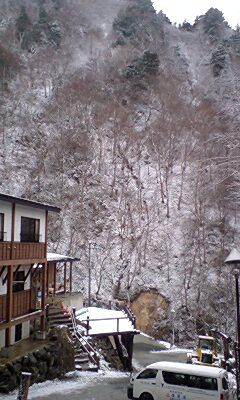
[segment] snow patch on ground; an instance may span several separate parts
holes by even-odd
[[[152,350],[149,352],[154,353],[159,353],[163,354],[164,352],[164,354],[173,353],[188,353],[192,351],[191,349],[184,349],[173,347],[173,348],[166,350]]]

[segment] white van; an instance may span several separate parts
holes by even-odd
[[[203,366],[171,362],[158,362],[148,366],[133,377],[131,378],[128,390],[128,398],[134,400],[138,399],[143,400],[226,400],[230,400],[228,385],[228,377],[227,373],[224,369],[210,366]]]

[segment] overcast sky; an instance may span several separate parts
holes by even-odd
[[[212,7],[217,8],[223,12],[225,18],[234,29],[238,23],[240,26],[240,0],[152,0],[153,4],[157,11],[162,10],[168,17],[172,23],[176,22],[181,23],[186,19],[188,22],[193,23],[196,17],[200,15],[205,14],[208,9]]]

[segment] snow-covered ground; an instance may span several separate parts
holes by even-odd
[[[87,386],[94,386],[101,383],[104,380],[108,380],[124,378],[128,378],[129,374],[122,372],[110,370],[102,370],[99,372],[78,372],[68,373],[63,380],[56,379],[52,381],[46,381],[42,383],[32,385],[29,390],[28,400],[37,399],[46,397],[47,398],[52,395],[56,394],[56,397],[59,392],[59,397],[64,392],[66,398],[71,399],[71,394],[82,389]],[[1,400],[16,400],[18,392],[17,389],[8,395],[1,394]]]
[[[188,354],[186,353],[193,351],[190,349],[183,349],[175,347],[170,348],[172,349],[160,350],[152,350],[151,353],[162,353],[160,354],[167,353],[184,353]]]
[[[86,323],[87,318],[89,318],[89,328],[90,326],[89,332],[90,334],[109,333],[135,331],[132,322],[128,318],[126,314],[122,311],[111,310],[94,307],[89,307],[87,308],[83,308],[76,311],[76,317],[79,321],[83,321]]]

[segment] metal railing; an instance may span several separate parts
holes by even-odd
[[[86,352],[87,353],[89,358],[93,364],[97,366],[99,369],[100,363],[100,358],[102,358],[102,357],[91,345],[81,334],[79,330],[76,321],[75,310],[74,307],[71,311],[70,316],[71,314],[72,323],[74,331],[74,334],[76,339]]]
[[[134,331],[136,326],[135,321],[135,317],[128,318],[130,317],[128,316],[124,317],[110,317],[95,319],[91,319],[88,317],[84,320],[82,320],[80,321],[86,325],[87,336],[89,334],[90,328],[90,322],[94,322],[111,321],[116,321],[116,333],[120,333],[123,331],[121,330],[120,332],[120,320],[126,320],[132,323]],[[108,333],[110,333],[109,331]]]

